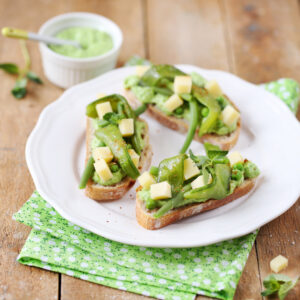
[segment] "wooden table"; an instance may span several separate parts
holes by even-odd
[[[110,18],[120,26],[124,34],[124,43],[119,61],[120,66],[134,53],[148,58],[155,63],[181,63],[192,64],[205,68],[219,69],[232,72],[253,83],[260,83],[283,77],[291,77],[300,81],[299,4],[296,0],[198,0],[127,0],[70,0],[66,1],[0,0],[0,26],[11,26],[37,31],[43,22],[56,15],[72,11],[85,11],[97,13]],[[24,150],[26,140],[43,108],[57,98],[64,91],[48,82],[43,76],[44,86],[31,85],[26,99],[18,101],[11,96],[10,90],[14,83],[14,78],[0,71],[0,103],[1,107],[0,130],[0,197],[1,201],[0,256],[0,299],[131,299],[148,299],[141,296],[90,283],[63,275],[18,264],[16,258],[25,241],[30,229],[12,220],[12,214],[20,208],[34,190],[34,185],[25,163]],[[236,292],[235,299],[261,299],[262,280],[270,272],[269,260],[280,253],[289,258],[288,274],[300,274],[300,200],[289,211],[261,229],[251,253]],[[0,62],[9,61],[23,63],[18,41],[0,37]],[[33,43],[28,43],[32,60],[33,70],[39,74],[43,74],[40,56],[37,45]],[[286,299],[300,299],[299,287]],[[202,296],[196,299],[207,299]]]

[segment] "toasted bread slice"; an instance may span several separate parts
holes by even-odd
[[[126,175],[119,183],[109,186],[103,186],[96,183],[90,178],[87,184],[85,190],[85,194],[90,198],[100,202],[120,199],[131,187],[136,181]],[[145,145],[142,151],[138,168],[140,172],[150,167],[152,156],[152,149],[149,143],[148,127],[146,122],[141,119],[137,120],[145,122],[145,128],[144,137]],[[91,118],[87,118],[86,137],[86,164],[91,154],[91,143],[94,136],[94,129]]]
[[[185,218],[196,215],[200,213],[220,207],[247,194],[254,187],[255,183],[255,179],[246,179],[242,185],[235,189],[234,193],[220,200],[209,200],[203,203],[199,203],[187,205],[170,211],[168,213],[157,219],[152,216],[156,210],[151,211],[147,210],[143,201],[139,197],[138,193],[143,187],[139,186],[136,191],[136,218],[139,224],[143,227],[149,230],[154,230],[159,229],[173,223]]]
[[[237,142],[240,133],[241,123],[240,119],[237,124],[237,127],[235,131],[227,135],[222,136],[215,134],[206,134],[199,138],[198,128],[193,139],[202,143],[207,142],[219,146],[223,150],[230,150]],[[185,134],[189,128],[189,124],[185,120],[171,116],[166,115],[155,106],[151,104],[152,105],[148,105],[147,111],[149,115],[165,126],[171,129],[179,132]],[[130,106],[136,107],[140,105],[139,100],[135,96],[129,89],[124,89],[124,95],[128,101],[132,105]],[[238,110],[236,106],[226,97],[234,107],[234,108]]]

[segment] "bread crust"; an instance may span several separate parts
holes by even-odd
[[[116,200],[122,198],[125,193],[130,189],[135,182],[136,181],[131,178],[127,176],[118,183],[114,185],[110,186],[102,186],[96,183],[90,178],[87,183],[85,190],[85,194],[86,196],[99,202],[102,202]],[[142,151],[140,160],[138,168],[140,172],[150,167],[152,156],[153,155],[151,146],[149,143],[148,124],[142,119],[138,118],[138,120],[145,123],[145,131],[144,135],[145,145]],[[87,117],[86,128],[86,164],[91,154],[91,143],[94,136],[94,130],[91,118]]]
[[[142,188],[140,185],[136,190],[136,218],[139,224],[143,227],[149,230],[154,230],[162,228],[168,225],[176,222],[182,219],[196,215],[200,213],[220,207],[241,197],[250,192],[254,186],[256,179],[246,179],[242,185],[235,189],[234,193],[228,196],[223,199],[219,200],[212,199],[202,203],[191,204],[181,208],[174,209],[164,215],[160,218],[156,219],[153,217],[153,213],[146,209],[143,201],[139,197],[138,193]]]
[[[216,134],[206,134],[201,137],[200,138],[198,132],[199,132],[198,128],[195,133],[194,140],[195,140],[201,143],[207,142],[219,146],[223,150],[229,150],[234,147],[237,142],[240,133],[241,123],[240,119],[237,124],[236,130],[228,135],[220,136]],[[183,134],[187,133],[189,128],[189,124],[185,120],[177,118],[173,116],[167,116],[154,105],[150,104],[147,109],[148,115],[155,119],[162,124],[167,127],[171,129],[179,132]],[[124,89],[124,94],[129,103],[134,107],[137,107],[140,103],[139,101],[132,92],[132,91],[128,89]],[[238,110],[238,108],[226,97],[234,107]]]

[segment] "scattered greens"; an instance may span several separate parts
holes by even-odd
[[[151,65],[153,64],[149,61],[137,55],[135,55],[129,58],[129,59],[125,64],[125,66],[129,66],[144,65]]]
[[[16,64],[12,63],[4,63],[0,64],[0,69],[9,74],[18,75],[16,82],[12,90],[11,91],[12,95],[17,99],[21,99],[25,97],[27,93],[27,89],[28,79],[33,82],[38,83],[36,84],[41,84],[43,83],[41,79],[35,73],[30,70],[31,64],[31,60],[25,43],[22,39],[21,42],[21,49],[24,57],[25,63],[25,67],[24,69],[20,69]]]
[[[277,294],[279,299],[282,300],[286,297],[290,290],[293,289],[299,280],[300,277],[294,278],[296,279],[292,279],[288,276],[283,274],[271,274],[265,278],[263,282],[264,287],[266,288],[261,294],[262,296],[266,296],[273,295]]]

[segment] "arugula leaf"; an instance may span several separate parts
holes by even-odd
[[[266,289],[260,294],[263,296],[267,296],[275,294],[277,291],[279,299],[282,300],[286,297],[289,291],[294,288],[294,287],[297,283],[298,282],[300,277],[297,278],[293,280],[288,276],[283,274],[271,274],[265,278],[263,282],[263,284]]]
[[[14,96],[15,98],[19,99],[24,98],[27,92],[26,85],[27,87],[27,80],[26,78],[22,78],[22,79],[17,80],[14,87],[11,92]]]
[[[19,69],[17,65],[12,63],[2,63],[4,64],[0,64],[0,69],[1,69],[7,73],[12,74],[19,74]]]
[[[286,297],[290,290],[294,288],[294,287],[297,283],[299,279],[299,277],[291,281],[288,281],[281,285],[280,289],[279,287],[278,295],[279,299],[282,300]]]
[[[129,66],[144,65],[151,65],[153,64],[149,61],[137,55],[133,55],[135,56],[131,56],[125,64],[125,66]]]
[[[34,82],[39,84],[43,84],[43,82],[38,76],[38,75],[31,71],[28,71],[26,75],[27,78]]]
[[[205,152],[208,154],[208,151],[212,151],[213,150],[217,151],[221,151],[220,147],[217,146],[206,142],[207,143],[204,143]]]
[[[205,156],[198,156],[194,155],[194,154],[190,148],[189,153],[190,157],[194,162],[197,166],[197,167],[201,167],[202,166],[210,160]]]

